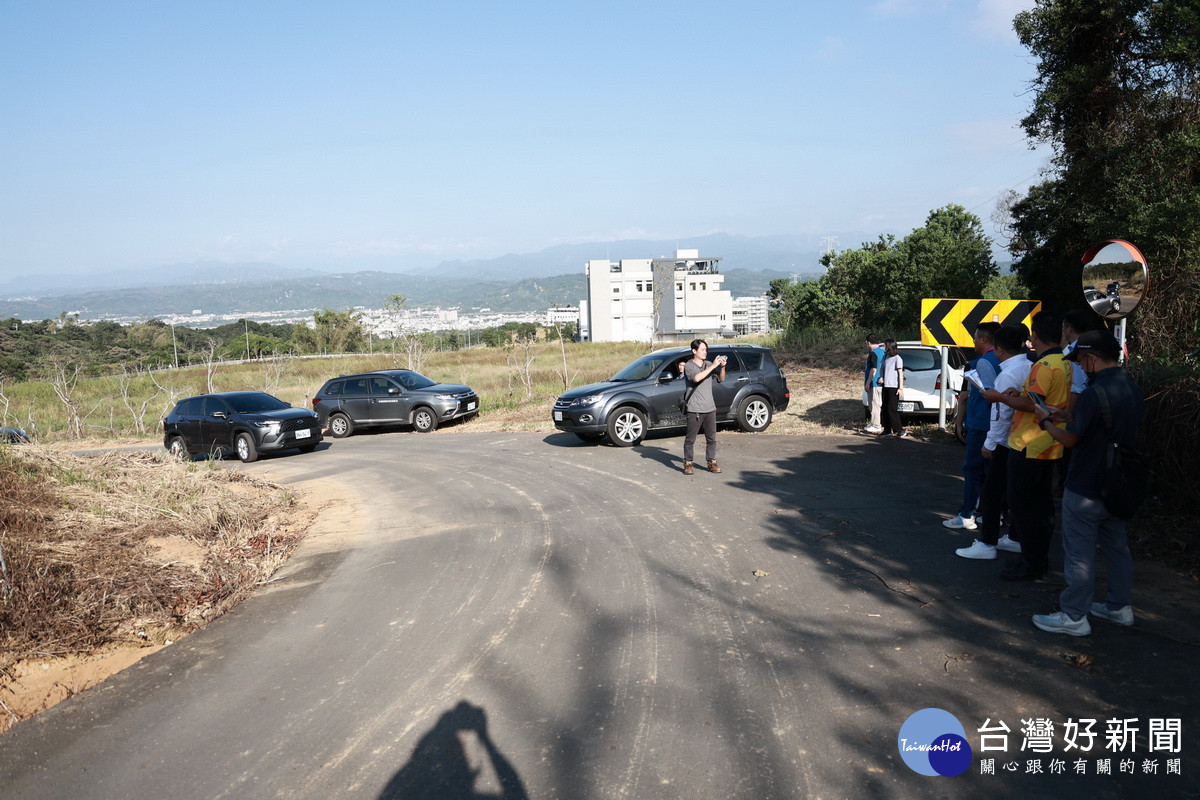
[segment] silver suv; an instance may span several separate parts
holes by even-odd
[[[678,366],[693,357],[689,346],[655,351],[631,363],[607,381],[569,390],[557,398],[551,413],[556,429],[573,433],[586,442],[599,442],[606,437],[615,445],[627,447],[639,443],[649,430],[686,426],[686,416],[680,408],[686,385]],[[719,355],[728,356],[725,381],[712,384],[719,421],[735,421],[742,430],[754,432],[765,430],[770,424],[774,413],[785,410],[790,402],[790,394],[784,374],[775,361],[770,348],[746,344],[713,344],[708,350],[709,359]]]
[[[382,370],[374,372],[342,376],[327,381],[312,399],[314,410],[334,438],[343,438],[351,435],[358,426],[407,425],[419,432],[432,432],[442,422],[470,417],[479,412],[479,396],[467,385],[440,383],[411,370]]]

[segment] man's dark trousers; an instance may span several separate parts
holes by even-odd
[[[996,546],[1000,535],[1000,520],[1006,506],[1008,479],[1008,464],[1009,448],[1003,445],[997,445],[988,463],[987,473],[980,499],[980,513],[983,517],[980,539],[983,543]],[[1010,534],[1010,538],[1017,540],[1017,536]]]
[[[1026,457],[1026,450],[1010,452],[1008,460],[1008,475],[1009,511],[1013,535],[1021,544],[1023,561],[1030,566],[1035,573],[1045,573],[1048,567],[1049,547],[1053,529],[1055,511],[1052,486],[1052,481],[1057,459],[1035,459]]]
[[[982,448],[987,436],[988,430],[976,430],[968,428],[966,432],[966,447],[962,469],[964,481],[964,495],[963,504],[959,511],[959,515],[965,518],[975,516],[981,493],[990,464],[982,455]]]

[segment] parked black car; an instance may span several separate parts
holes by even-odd
[[[320,421],[314,412],[292,406],[265,392],[242,391],[210,394],[182,399],[164,419],[164,446],[175,456],[182,459],[192,454],[204,452],[219,453],[235,452],[243,462],[254,462],[261,452],[298,448],[303,453],[312,452],[322,440]]]
[[[419,432],[431,432],[442,422],[469,417],[479,413],[479,396],[467,385],[440,383],[411,370],[382,370],[373,372],[341,376],[327,381],[312,399],[313,406],[321,421],[336,439],[351,435],[357,427],[383,425],[409,425]]]
[[[640,442],[648,430],[686,426],[686,417],[679,407],[687,383],[679,373],[679,364],[693,357],[689,346],[655,351],[631,363],[607,381],[568,390],[556,400],[551,414],[556,429],[573,433],[584,441],[599,442],[606,436],[614,445],[631,446]],[[719,421],[735,421],[742,430],[754,432],[767,429],[775,413],[785,410],[790,402],[790,394],[785,377],[768,347],[744,344],[717,344],[709,346],[708,359],[722,354],[728,358],[725,381],[712,384]]]

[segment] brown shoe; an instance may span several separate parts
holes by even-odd
[[[690,461],[684,462],[683,475],[694,475],[694,463]]]
[[[708,468],[710,472],[715,473],[721,473],[722,471],[718,464],[716,460],[708,461]]]

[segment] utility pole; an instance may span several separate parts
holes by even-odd
[[[248,331],[248,320],[244,319],[245,328],[246,348],[246,356],[247,362],[250,358],[250,343]]]
[[[174,368],[178,370],[178,351],[176,338],[175,331],[175,325],[173,322],[171,326],[172,333],[172,337],[174,356]]]

